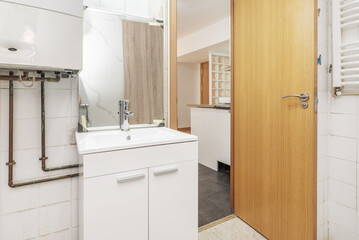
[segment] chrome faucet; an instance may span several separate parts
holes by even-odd
[[[133,113],[129,111],[129,107],[130,101],[128,100],[120,100],[119,103],[119,122],[120,130],[123,131],[129,131],[130,129],[129,118],[133,116],[134,115]]]

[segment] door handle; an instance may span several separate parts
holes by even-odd
[[[302,93],[299,95],[291,95],[283,96],[282,99],[293,97],[297,97],[298,98],[302,101],[301,106],[304,109],[308,108],[308,104],[307,102],[309,98],[309,94],[307,93]]]
[[[137,173],[139,174],[135,174],[128,176],[118,177],[117,179],[117,183],[123,183],[137,180],[141,179],[145,177],[145,173]]]
[[[176,172],[178,171],[178,167],[169,167],[167,168],[166,168],[155,170],[153,172],[154,175],[159,176],[157,175],[162,175]]]
[[[302,102],[306,102],[309,98],[309,94],[307,93],[302,93],[299,95],[291,95],[283,96],[282,99],[292,97],[298,97]]]

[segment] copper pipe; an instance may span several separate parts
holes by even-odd
[[[45,92],[44,81],[42,81],[41,84],[41,151],[42,153],[41,158],[38,159],[41,160],[42,164],[42,170],[46,172],[60,170],[73,168],[77,168],[82,166],[82,164],[65,165],[63,166],[56,167],[50,168],[46,167],[46,159],[47,161],[48,157],[46,157],[46,150],[45,131]]]
[[[7,162],[8,168],[8,183],[11,188],[13,184],[13,165],[17,164],[16,163],[13,159],[13,82],[9,82],[9,153],[8,164]]]
[[[9,158],[7,163],[6,164],[8,167],[8,183],[9,187],[13,188],[30,185],[47,182],[63,179],[69,178],[76,177],[80,176],[80,173],[77,173],[64,175],[53,177],[45,178],[34,180],[27,181],[16,183],[14,183],[13,177],[13,167],[16,163],[13,158],[13,113],[14,109],[13,108],[14,104],[13,91],[13,83],[11,80],[9,83]]]
[[[20,81],[19,76],[9,75],[11,76],[4,75],[0,75],[0,82],[1,80],[8,81]],[[34,81],[56,81],[56,82],[60,81],[60,75],[57,75],[56,78],[50,78],[40,77],[36,77]],[[29,78],[28,72],[25,72],[22,76],[21,74],[22,81],[33,81],[33,80],[30,76]]]

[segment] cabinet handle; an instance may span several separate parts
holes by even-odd
[[[118,184],[123,183],[133,181],[141,179],[145,177],[145,173],[138,173],[140,174],[136,174],[129,176],[117,177],[117,183],[120,183]]]
[[[174,173],[178,171],[178,167],[169,167],[167,168],[160,169],[158,170],[154,170],[153,173],[155,175],[162,175],[172,173]]]

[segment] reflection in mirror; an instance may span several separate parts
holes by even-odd
[[[166,74],[164,70],[165,58],[163,20],[154,18],[150,19],[123,15],[92,8],[87,8],[84,12],[83,69],[80,75],[80,124],[84,129],[119,129],[119,100],[123,99],[130,100],[129,110],[135,114],[130,120],[130,124],[151,124],[162,122],[165,118],[165,100]]]

